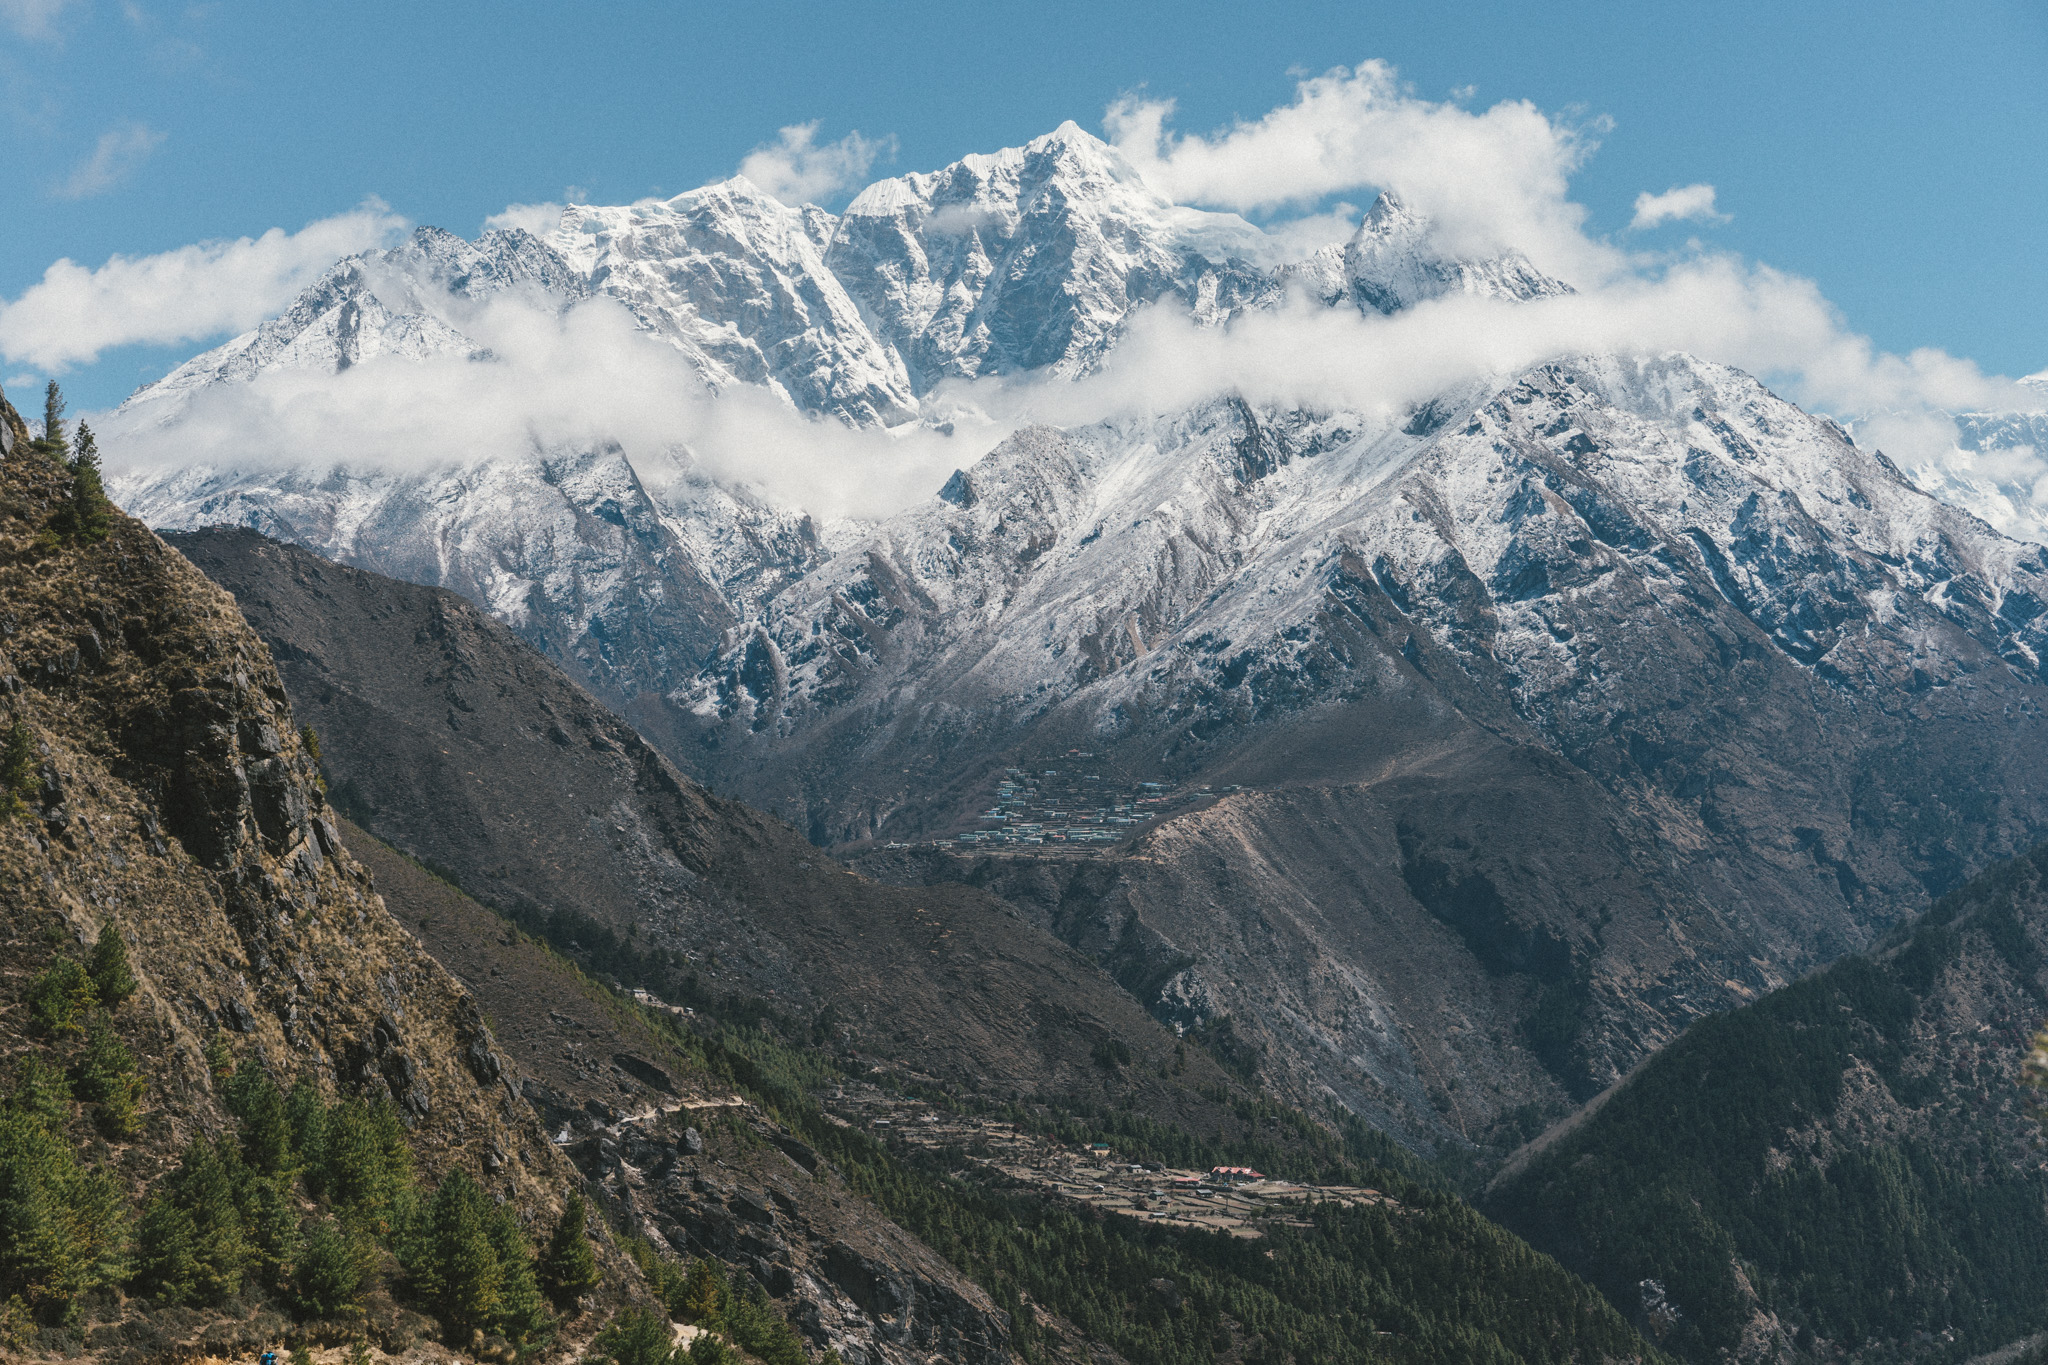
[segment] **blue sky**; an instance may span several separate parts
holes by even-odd
[[[1933,346],[2009,375],[2048,367],[2048,278],[2041,225],[2048,222],[2048,4],[1997,0],[1948,4],[1470,5],[1451,13],[1442,4],[880,5],[164,4],[148,0],[0,0],[0,164],[11,212],[0,242],[0,300],[19,298],[60,257],[88,265],[328,218],[376,195],[401,216],[470,234],[503,206],[582,193],[601,203],[676,192],[728,174],[783,126],[819,120],[818,139],[893,138],[872,174],[923,168],[1030,138],[1069,118],[1101,131],[1105,106],[1130,91],[1177,101],[1174,127],[1198,133],[1287,104],[1301,76],[1378,57],[1428,100],[1529,100],[1558,119],[1599,127],[1599,149],[1571,182],[1593,231],[1635,247],[1679,245],[1688,235],[1815,280],[1853,327],[1891,352]],[[81,407],[108,404],[199,345],[118,347],[62,376]],[[1724,221],[1685,221],[1625,234],[1638,193],[1711,183]]]

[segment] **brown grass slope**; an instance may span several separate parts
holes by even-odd
[[[43,534],[70,476],[20,443],[0,464],[0,710],[25,724],[39,754],[35,790],[20,813],[0,823],[0,1049],[12,1070],[35,1047],[22,993],[59,952],[78,957],[107,924],[125,941],[140,991],[115,1017],[147,1083],[141,1132],[131,1141],[93,1147],[135,1195],[171,1166],[192,1136],[231,1132],[201,1050],[216,1030],[285,1086],[311,1076],[329,1093],[387,1095],[403,1110],[424,1179],[463,1168],[544,1233],[575,1177],[521,1097],[471,996],[388,912],[367,871],[343,845],[270,655],[225,594],[138,523],[116,514],[110,536],[95,544],[62,544]],[[184,1349],[119,1304],[102,1306],[108,1352]],[[199,1343],[219,1326],[185,1315],[186,1336]],[[13,410],[0,403],[0,418],[26,439]]]

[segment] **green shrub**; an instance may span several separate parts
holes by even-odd
[[[673,1335],[668,1319],[656,1312],[640,1308],[628,1308],[619,1314],[592,1342],[589,1359],[596,1361],[606,1361],[616,1365],[668,1365],[674,1356]]]
[[[707,1332],[696,1337],[683,1355],[690,1365],[740,1365],[740,1358],[721,1338]]]
[[[49,1037],[78,1032],[87,1013],[98,1003],[92,982],[84,966],[69,957],[59,957],[31,983],[28,994],[31,1025]]]
[[[102,927],[87,964],[87,971],[99,1002],[108,1010],[115,1010],[137,991],[138,984],[132,973],[125,944],[113,924],[109,922]]]

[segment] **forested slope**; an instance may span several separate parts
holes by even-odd
[[[1643,1066],[1598,1109],[1500,1178],[1482,1206],[1600,1286],[1669,1349],[1690,1359],[1765,1358],[1780,1352],[1958,1359],[2048,1327],[2048,1155],[2020,1079],[2029,1036],[2048,1010],[2048,846],[1978,876],[1872,954],[1852,956],[1751,1006],[1703,1021]]]

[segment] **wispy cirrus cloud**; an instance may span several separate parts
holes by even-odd
[[[105,193],[124,181],[145,163],[166,140],[167,134],[135,120],[117,126],[101,135],[92,151],[53,192],[55,198],[79,201]]]
[[[0,0],[0,23],[20,38],[32,40],[47,40],[58,36],[57,21],[64,11],[74,5],[77,0]]]

